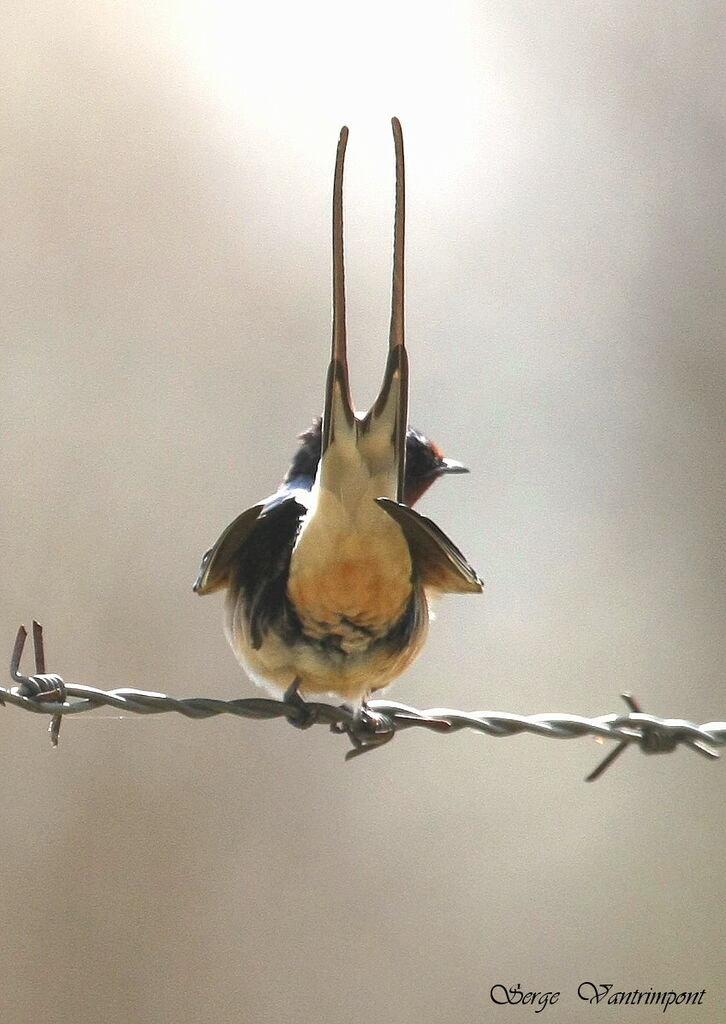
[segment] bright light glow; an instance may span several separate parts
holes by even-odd
[[[501,26],[492,26],[490,54],[472,54],[472,15],[466,4],[444,7],[376,0],[365,5],[319,0],[252,5],[215,1],[185,8],[183,29],[189,54],[207,88],[219,94],[223,102],[238,107],[241,119],[253,130],[261,127],[296,150],[327,152],[340,124],[349,124],[357,137],[365,139],[365,153],[355,156],[359,167],[387,168],[390,145],[389,118],[396,113],[405,125],[408,151],[432,173],[445,175],[471,151],[471,136],[481,116],[481,90],[492,93],[492,119],[503,125],[500,60],[495,55],[501,44]],[[426,152],[413,150],[419,139]]]

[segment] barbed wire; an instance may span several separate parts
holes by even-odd
[[[25,676],[19,668],[28,633],[24,626],[19,627],[11,659],[10,673],[17,686],[0,689],[0,703],[52,716],[49,729],[53,746],[57,746],[62,717],[104,706],[135,714],[178,713],[193,719],[205,719],[226,713],[252,719],[284,718],[299,729],[325,723],[334,732],[346,735],[354,746],[345,759],[376,749],[391,740],[397,732],[416,726],[448,734],[468,728],[497,738],[525,733],[559,739],[572,739],[587,735],[619,741],[616,746],[585,780],[594,782],[630,744],[635,744],[645,753],[668,753],[683,745],[707,758],[719,758],[713,747],[726,746],[726,722],[712,722],[700,725],[681,719],[664,719],[643,713],[632,695],[622,694],[631,712],[627,714],[609,714],[591,718],[567,714],[540,714],[525,716],[495,711],[466,712],[445,708],[418,709],[394,701],[372,700],[359,709],[307,701],[282,701],[269,698],[248,698],[228,700],[206,697],[178,699],[159,692],[125,688],[106,690],[64,681],[59,675],[46,673],[42,625],[32,622],[36,673]]]

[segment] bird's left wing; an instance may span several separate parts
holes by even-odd
[[[204,595],[214,592],[227,586],[230,566],[235,556],[252,533],[265,506],[264,501],[247,509],[228,525],[216,542],[203,556],[198,577],[193,588],[194,592]]]
[[[419,573],[424,587],[443,593],[477,593],[482,591],[483,583],[462,553],[433,521],[421,515],[408,506],[386,497],[380,497],[375,500],[401,527],[411,552],[414,564]]]

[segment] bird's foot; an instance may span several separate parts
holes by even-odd
[[[347,734],[354,748],[346,754],[346,760],[378,748],[388,742],[393,738],[395,731],[394,725],[390,717],[370,709],[365,701],[355,709],[351,721],[336,723],[330,727],[334,731]]]
[[[298,688],[299,684],[296,679],[285,692],[283,698],[283,703],[287,708],[287,719],[295,728],[306,729],[312,726],[317,721],[317,715],[313,707],[302,698]]]

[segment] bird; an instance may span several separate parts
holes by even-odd
[[[405,196],[403,137],[399,120],[392,118],[396,172],[391,318],[386,366],[378,396],[368,412],[356,412],[350,388],[346,332],[343,227],[343,169],[349,129],[342,127],[336,154],[333,189],[333,315],[331,355],[325,384],[323,416],[301,435],[290,466],[277,491],[235,517],[204,556],[193,590],[200,596],[226,589],[225,634],[237,659],[252,681],[288,702],[300,705],[320,693],[334,694],[355,710],[364,707],[369,697],[401,674],[420,653],[428,632],[430,602],[444,593],[480,593],[484,584],[461,552],[435,523],[411,508],[430,485],[444,474],[469,472],[461,463],[445,458],[436,444],[408,425],[408,361],[404,331],[404,242]]]

